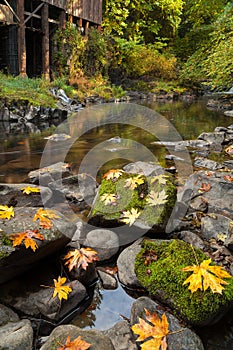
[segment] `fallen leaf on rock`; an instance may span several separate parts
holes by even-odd
[[[159,192],[152,191],[148,194],[147,203],[150,206],[162,205],[166,203],[167,201],[167,195],[165,190],[163,190]]]
[[[54,289],[53,298],[54,298],[58,295],[59,300],[65,299],[66,300],[68,299],[68,295],[71,291],[72,293],[72,288],[70,286],[66,285],[63,284],[65,284],[67,279],[64,276],[63,278],[59,276],[57,281],[55,278],[54,281]]]
[[[24,194],[39,193],[40,193],[40,188],[32,187],[28,186],[20,189],[22,190]]]
[[[225,152],[229,154],[230,155],[232,155],[233,153],[233,145],[230,146],[225,149]]]
[[[52,210],[48,210],[41,208],[39,208],[36,213],[33,219],[33,221],[39,220],[39,225],[43,228],[47,229],[51,229],[51,228],[53,225],[52,221],[50,219],[60,218],[60,216]]]
[[[72,341],[71,342],[70,336],[68,336],[65,344],[61,347],[57,348],[57,350],[69,350],[67,349],[74,350],[86,350],[90,348],[91,344],[86,342],[87,341],[82,340],[81,336],[79,336],[75,339]]]
[[[97,252],[91,248],[80,248],[82,249],[77,249],[69,251],[66,255],[65,254],[64,260],[68,260],[65,263],[65,265],[69,265],[68,266],[69,271],[76,267],[78,268],[82,267],[85,271],[89,263],[92,263],[99,260],[97,254]]]
[[[144,179],[140,176],[142,175],[137,175],[139,176],[132,177],[125,180],[125,186],[123,186],[129,188],[133,190],[139,186],[139,185],[144,183]]]
[[[133,208],[129,211],[123,211],[122,216],[120,220],[121,221],[129,225],[129,226],[133,225],[133,224],[139,216],[140,216],[141,212],[134,208]]]
[[[212,259],[208,259],[203,261],[200,265],[196,265],[188,266],[182,269],[182,271],[187,272],[192,272],[192,274],[184,281],[183,285],[190,283],[188,288],[192,293],[198,290],[198,289],[206,291],[209,287],[213,293],[217,293],[222,294],[222,290],[225,288],[221,285],[227,285],[228,283],[221,278],[231,278],[232,276],[228,273],[220,266],[210,266],[211,260]]]
[[[142,257],[145,258],[144,265],[147,266],[153,262],[153,261],[157,261],[158,260],[158,256],[155,251],[151,250],[149,250],[145,252]]]
[[[167,318],[165,314],[163,314],[161,319],[155,311],[152,315],[148,310],[145,309],[147,322],[141,318],[139,318],[139,323],[132,326],[132,329],[135,334],[140,335],[136,341],[143,341],[149,338],[152,338],[144,342],[141,346],[142,350],[160,350],[158,349],[166,350],[167,348],[166,336],[169,334],[169,324]]]
[[[12,217],[14,217],[14,210],[12,206],[10,207],[9,207],[5,205],[0,205],[0,219],[8,219],[8,220]]]
[[[224,180],[228,181],[229,182],[233,182],[233,177],[229,175],[225,175],[224,177],[223,175]]]
[[[123,170],[119,169],[112,169],[110,170],[102,176],[104,177],[102,178],[105,178],[107,180],[114,179],[118,179],[124,172]]]
[[[117,195],[115,194],[106,193],[106,194],[101,195],[100,200],[104,202],[105,205],[112,205],[117,203]]]
[[[151,184],[152,184],[156,182],[158,182],[158,184],[162,185],[166,185],[168,177],[168,175],[161,174],[159,175],[153,176],[151,179]]]
[[[20,245],[22,243],[24,244],[26,248],[31,248],[35,253],[35,251],[38,247],[37,243],[36,242],[33,238],[40,240],[44,240],[44,236],[38,232],[40,231],[36,229],[34,230],[27,230],[23,232],[9,235],[9,237],[13,242],[13,247]]]
[[[207,183],[202,183],[200,188],[198,190],[199,193],[203,193],[208,191],[212,188],[211,187],[210,183],[206,184]]]

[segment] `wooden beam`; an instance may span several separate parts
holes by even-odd
[[[59,15],[59,28],[63,29],[64,27],[65,29],[66,23],[66,14],[65,10],[61,10],[60,14]]]
[[[24,22],[25,25],[28,21],[28,19],[29,21],[38,10],[39,12],[39,9],[42,9],[40,8],[44,6],[44,3],[42,3],[31,13],[30,14]]]
[[[16,18],[19,23],[20,21],[20,19],[13,9],[10,5],[7,0],[3,0],[6,4],[12,13]]]
[[[48,4],[44,4],[43,8],[42,9],[42,22],[41,20],[43,34],[42,41],[42,72],[46,80],[50,80],[50,70],[49,65],[50,61],[49,48],[49,21],[48,23],[49,8]]]
[[[89,21],[86,21],[85,25],[85,29],[84,32],[85,36],[88,36],[89,25]]]
[[[26,68],[26,41],[25,34],[24,15],[24,0],[17,0],[17,12],[19,20],[18,33],[18,54],[19,72],[20,76],[25,77],[27,77]]]

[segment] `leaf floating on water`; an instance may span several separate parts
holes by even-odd
[[[211,260],[212,259],[208,259],[203,261],[200,265],[196,265],[188,266],[182,269],[182,271],[187,272],[192,272],[192,274],[184,281],[183,285],[190,283],[188,289],[193,293],[199,289],[206,291],[209,287],[213,293],[217,293],[222,294],[222,290],[225,288],[221,285],[227,285],[228,283],[221,278],[231,278],[232,276],[228,273],[220,266],[210,266]]]
[[[27,230],[24,232],[12,234],[8,237],[13,241],[13,247],[20,245],[23,242],[26,248],[31,248],[35,253],[35,251],[38,247],[37,243],[36,242],[33,238],[40,240],[44,240],[44,236],[38,232],[40,231],[38,230],[34,229],[36,230]]]
[[[100,200],[104,202],[105,205],[109,205],[116,204],[117,202],[117,195],[115,194],[106,193],[106,194],[101,195]]]
[[[75,267],[79,268],[80,267],[86,270],[88,264],[99,260],[97,254],[97,252],[91,248],[80,248],[82,249],[77,249],[69,251],[66,255],[65,254],[64,260],[68,260],[65,263],[66,266],[67,264],[70,272]]]
[[[24,192],[22,193],[29,195],[27,194],[36,193],[40,193],[40,188],[32,187],[28,186],[20,189]]]
[[[123,187],[127,187],[133,190],[139,186],[140,185],[144,183],[144,179],[140,176],[142,175],[140,175],[133,177],[129,178],[126,180],[125,181],[125,186]]]
[[[161,319],[155,311],[152,315],[148,310],[145,309],[147,322],[141,318],[139,318],[139,323],[132,326],[132,329],[135,334],[140,335],[136,341],[143,341],[149,338],[152,338],[143,343],[140,347],[144,350],[166,350],[167,348],[166,336],[169,334],[169,324],[167,318],[165,314],[163,314]]]
[[[151,191],[148,196],[147,201],[148,205],[151,206],[162,205],[166,203],[167,201],[167,195],[165,190],[163,190],[159,192]]]
[[[133,224],[140,215],[142,213],[136,209],[133,208],[129,211],[123,211],[122,216],[122,218],[120,220],[125,223],[129,225],[129,226],[133,225]]]
[[[68,299],[68,295],[71,291],[72,293],[72,288],[69,286],[63,284],[65,284],[67,279],[64,276],[63,278],[59,276],[57,281],[55,278],[54,281],[54,290],[53,297],[54,299],[57,295],[59,299],[60,300],[64,299],[66,300]]]
[[[72,342],[70,336],[68,336],[65,344],[61,347],[57,348],[57,350],[69,350],[67,349],[74,350],[86,350],[90,348],[91,344],[86,342],[87,341],[82,340],[81,336],[79,336],[75,339]]]
[[[0,205],[0,219],[6,219],[10,220],[11,217],[14,217],[14,210],[13,206],[9,207],[5,205]]]
[[[123,170],[119,169],[112,169],[110,170],[102,176],[104,177],[102,178],[105,178],[107,180],[114,179],[118,179],[124,172]]]

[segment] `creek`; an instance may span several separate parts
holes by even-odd
[[[150,143],[157,140],[155,136],[142,129],[137,129],[132,125],[114,124],[93,128],[81,136],[73,144],[66,156],[65,161],[72,164],[72,170],[77,172],[83,159],[96,145],[110,139],[108,149],[112,155],[112,160],[102,164],[102,159],[96,161],[99,176],[109,169],[121,167],[127,163],[126,159],[122,159],[120,155],[121,148],[118,139],[129,139],[127,147],[131,147],[130,140],[133,140],[149,149],[163,166],[168,166],[165,160],[166,151],[164,147]],[[40,168],[42,155],[47,142],[52,142],[44,138],[55,132],[57,126],[51,124],[50,127],[33,134],[11,132],[9,126],[5,124],[0,124],[0,183],[21,183],[27,180],[27,175],[29,171]],[[231,117],[226,117],[222,111],[217,111],[206,109],[206,99],[200,99],[196,101],[156,102],[140,101],[141,105],[151,108],[166,118],[166,120],[174,126],[181,138],[185,140],[197,138],[203,132],[211,132],[218,126],[226,127],[233,123]],[[114,290],[103,290],[98,285],[95,290],[92,303],[82,314],[74,317],[72,323],[82,328],[90,328],[105,329],[109,328],[124,317],[128,318],[134,298],[118,284],[118,288]],[[233,350],[233,317],[229,314],[216,326],[196,330],[203,340],[206,350]],[[53,142],[53,162],[58,161],[66,140],[61,142]],[[76,128],[79,124],[79,117],[77,113]],[[210,156],[216,160],[217,154]]]

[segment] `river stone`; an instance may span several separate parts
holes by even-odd
[[[225,216],[218,214],[213,214],[209,213],[209,215],[202,218],[201,221],[201,230],[203,239],[209,241],[213,238],[218,241],[221,241],[224,245],[228,247],[229,243],[230,242],[231,242],[230,247],[232,248],[232,240],[233,236],[232,225],[233,224],[232,220],[228,218]]]
[[[223,166],[216,162],[207,158],[201,157],[196,157],[194,160],[194,165],[195,167],[204,168],[211,170],[216,170],[222,168],[223,168]]]
[[[1,183],[0,186],[0,201],[1,205],[5,205],[17,207],[41,207],[49,202],[52,196],[52,192],[49,188],[43,187],[39,187],[40,189],[40,193],[31,193],[28,195],[23,193],[22,188],[28,187],[29,186],[33,188],[38,188],[38,186],[33,185],[25,183],[19,184],[9,184]],[[43,197],[43,201],[42,203],[42,199]]]
[[[179,194],[179,200],[187,202],[193,198],[200,196],[208,203],[208,212],[212,212],[222,214],[227,216],[233,220],[233,200],[232,202],[233,194],[233,183],[226,180],[225,176],[232,176],[232,172],[219,172],[217,171],[213,172],[199,171],[190,176],[187,180],[183,189]],[[211,185],[210,190],[205,192],[200,192],[200,190],[202,183]]]
[[[87,247],[90,247],[97,251],[98,255],[99,261],[109,260],[111,258],[118,252],[119,248],[119,241],[118,237],[116,233],[110,230],[102,229],[96,229],[89,232],[88,233],[85,240],[84,239],[83,245]]]
[[[79,281],[86,286],[89,286],[98,280],[98,275],[94,263],[89,263],[86,269],[85,269],[75,266],[69,273],[72,279],[75,279]]]
[[[33,331],[30,320],[24,319],[23,320],[16,322],[10,322],[0,328],[0,349],[5,350],[32,350],[33,346]]]
[[[81,302],[87,297],[87,293],[85,287],[79,282],[74,280],[72,282],[65,284],[71,287],[72,291],[69,295],[67,300],[63,300],[60,302],[57,295],[54,299],[53,296],[54,288],[41,288],[35,292],[26,291],[28,292],[22,292],[22,295],[15,295],[15,291],[10,290],[4,295],[0,297],[0,299],[12,307],[16,310],[30,317],[41,319],[41,318],[45,317],[53,321],[57,321],[61,319],[72,311]]]
[[[0,221],[0,229],[2,230],[0,233],[0,283],[2,283],[9,280],[25,271],[30,269],[40,261],[46,257],[58,251],[68,243],[76,230],[76,226],[70,222],[60,213],[56,212],[59,216],[59,218],[53,220],[53,227],[50,229],[42,229],[39,225],[39,221],[33,221],[33,218],[39,208],[22,207],[24,208],[17,207],[14,211],[16,215],[9,220],[5,219]],[[19,233],[28,230],[35,230],[36,228],[45,237],[44,241],[37,240],[38,249],[34,252],[31,248],[26,249],[22,244],[16,247],[12,247],[12,242],[8,238],[10,234]]]
[[[67,168],[67,164],[62,162],[57,162],[59,163],[52,164],[46,167],[45,167],[29,172],[28,176],[30,180],[31,183],[36,184],[42,183],[42,186],[46,186],[53,181],[55,181],[61,178],[62,177],[67,177],[73,174],[70,171],[68,166]]]
[[[141,174],[145,176],[153,176],[157,175],[162,174],[164,173],[164,169],[158,164],[156,164],[151,162],[147,162],[137,161],[139,162],[131,163],[130,163],[123,167],[123,170],[128,173]]]
[[[98,273],[101,283],[102,287],[107,290],[113,290],[117,289],[118,285],[117,281],[115,277],[105,272],[98,269]]]
[[[15,322],[19,321],[19,319],[18,315],[9,308],[4,305],[0,304],[0,327],[8,323],[9,322]]]
[[[200,249],[204,249],[205,247],[205,245],[203,241],[198,235],[193,232],[189,231],[181,231],[179,234],[179,238],[188,243],[193,245],[194,246]]]
[[[71,325],[62,325],[57,327],[53,330],[45,344],[39,350],[46,350],[57,349],[57,347],[61,347],[61,344],[65,344],[67,337],[69,336],[71,337],[71,341],[75,339],[80,336],[82,339],[90,344],[89,350],[114,350],[114,347],[109,337],[105,336],[101,331],[95,330],[84,330],[78,327]]]
[[[103,331],[103,335],[104,334],[110,338],[114,346],[114,350],[137,350],[138,348],[136,344],[135,343],[134,336],[131,329],[130,324],[125,320],[115,324],[114,326],[107,330]]]
[[[212,145],[220,145],[224,142],[225,132],[219,132],[215,131],[217,132],[211,132],[209,133],[205,132],[198,136],[199,141],[200,139],[208,142]]]
[[[143,239],[141,238],[128,247],[123,250],[119,256],[117,260],[118,274],[119,281],[125,286],[129,288],[142,288],[141,284],[139,282],[134,270],[135,259],[137,255],[141,248],[141,243]]]
[[[166,311],[165,313],[169,324],[169,332],[178,332],[167,336],[167,341],[168,349],[177,350],[204,350],[203,344],[198,336],[190,329],[181,325],[178,319],[171,314]],[[161,310],[161,306],[159,304],[147,297],[140,297],[132,305],[130,321],[132,326],[137,323],[139,323],[139,317],[146,320],[145,308],[151,313],[155,312],[161,317],[164,312]]]

